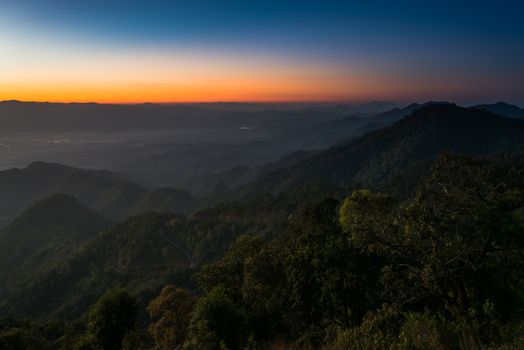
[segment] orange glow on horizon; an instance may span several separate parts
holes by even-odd
[[[290,103],[294,102],[311,103],[361,102],[379,99],[397,101],[405,99],[423,100],[427,94],[439,97],[438,91],[446,89],[451,94],[465,94],[460,88],[455,88],[442,84],[426,85],[418,89],[418,93],[412,93],[409,86],[400,87],[396,79],[382,79],[368,74],[354,77],[334,77],[304,76],[278,77],[274,76],[264,77],[207,78],[201,77],[171,82],[166,80],[161,82],[135,81],[74,81],[70,80],[41,82],[0,82],[0,101],[13,100],[37,102],[82,103],[90,102],[116,104],[163,103],[197,103],[222,101],[235,102],[251,102]]]
[[[347,80],[334,78],[326,79],[294,77],[286,78],[271,78],[199,79],[176,83],[123,82],[119,83],[108,82],[101,84],[94,82],[53,82],[36,84],[32,83],[18,84],[0,84],[0,100],[17,100],[41,102],[87,102],[110,103],[141,103],[145,102],[160,103],[202,102],[219,101],[254,102],[323,102],[357,100],[367,98],[357,93],[359,88],[350,84]]]
[[[135,48],[114,48],[98,47],[69,41],[49,40],[33,33],[27,38],[1,31],[0,21],[0,45],[9,48],[0,58],[0,100],[14,100],[44,102],[90,102],[128,104],[149,102],[154,103],[168,103],[228,101],[243,102],[321,102],[366,101],[378,99],[391,100],[418,100],[425,96],[442,97],[441,91],[458,96],[465,93],[474,93],[469,86],[456,85],[445,76],[432,78],[430,85],[424,75],[410,77],[410,83],[406,82],[402,72],[374,69],[366,63],[357,60],[331,61],[313,57],[261,52],[249,50],[232,51],[213,48],[194,48],[181,46],[155,50],[142,50]]]

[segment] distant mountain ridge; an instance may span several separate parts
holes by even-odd
[[[52,103],[9,101],[0,102],[0,125],[4,130],[17,131],[68,131],[73,132],[98,131],[153,130],[210,129],[234,132],[243,126],[247,126],[266,131],[287,129],[299,126],[305,126],[336,118],[337,114],[327,109],[311,109],[307,108],[283,110],[277,109],[270,105],[266,109],[244,110],[240,109],[204,108],[198,105],[178,104],[137,104],[129,105],[86,103]],[[380,112],[388,105],[374,107],[370,106],[363,108]]]
[[[513,105],[503,102],[499,102],[492,104],[484,104],[473,106],[473,108],[487,110],[499,115],[504,116],[511,118],[524,119],[524,109],[522,109],[517,106]]]
[[[226,171],[218,172],[206,172],[200,176],[194,177],[180,184],[183,188],[187,187],[190,191],[198,196],[210,196],[212,191],[208,190],[220,185],[222,194],[225,195],[241,186],[246,184],[263,175],[280,169],[287,168],[298,162],[310,157],[324,149],[343,141],[348,141],[373,130],[385,127],[411,113],[424,105],[411,104],[403,108],[395,108],[389,111],[381,113],[371,117],[357,117],[353,116],[322,123],[309,127],[290,130],[277,136],[276,140],[293,140],[295,151],[275,161],[260,166],[248,167],[245,163],[240,166],[235,166]],[[273,147],[269,144],[261,146],[261,151],[266,152]],[[167,162],[155,162],[164,164]]]
[[[421,107],[421,105],[414,103],[402,108],[396,107],[388,111],[379,113],[372,116],[347,116],[343,118],[320,123],[312,126],[290,130],[283,133],[280,138],[286,140],[293,140],[295,148],[302,150],[321,150],[332,146],[340,142],[345,141],[360,136],[369,131],[390,125],[392,123],[410,114],[415,110]]]
[[[408,188],[414,184],[423,171],[427,171],[429,164],[441,152],[450,152],[474,155],[487,155],[505,152],[516,153],[524,152],[524,121],[503,117],[488,111],[475,108],[464,108],[448,103],[430,103],[388,127],[372,131],[354,140],[340,144],[303,161],[288,169],[263,176],[237,191],[235,197],[240,198],[267,191],[275,193],[313,183],[327,183],[341,187],[354,186],[387,187],[396,182],[396,186]]]
[[[113,220],[118,220],[144,212],[157,210],[161,212],[182,212],[193,199],[187,192],[173,190],[168,192],[160,190],[149,191],[136,184],[131,184],[124,178],[116,173],[105,170],[92,170],[76,168],[58,164],[35,162],[25,168],[0,171],[0,216],[5,220],[12,219],[30,205],[55,193],[62,193],[76,197],[80,203],[94,209]],[[158,203],[150,199],[159,198]]]
[[[54,193],[63,193],[75,196],[83,203],[91,203],[95,198],[98,191],[114,186],[124,180],[116,174],[108,171],[87,170],[69,167],[64,165],[40,162],[35,162],[22,169],[16,168],[3,171],[0,171],[0,193],[2,193],[0,200],[0,216],[11,218],[36,201],[45,198]]]

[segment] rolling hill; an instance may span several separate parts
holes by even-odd
[[[21,288],[10,288],[6,296],[0,299],[0,310],[5,315],[18,316],[35,316],[52,315],[62,318],[76,318],[81,316],[96,299],[107,290],[112,288],[125,287],[146,301],[158,293],[164,285],[171,283],[190,289],[194,288],[194,283],[190,278],[192,272],[204,263],[212,261],[223,254],[234,239],[242,234],[260,234],[266,236],[272,236],[284,225],[290,212],[285,198],[275,198],[271,196],[262,196],[247,204],[233,203],[222,204],[210,209],[199,212],[187,218],[171,214],[148,213],[133,217],[102,232],[61,260],[44,271],[35,267]],[[26,247],[33,251],[39,251],[33,247]]]
[[[83,204],[88,204],[95,200],[97,193],[102,190],[113,186],[124,180],[114,173],[102,170],[91,170],[79,169],[57,164],[53,164],[41,162],[35,162],[22,169],[15,168],[0,172],[0,193],[2,193],[2,198],[0,198],[0,216],[10,218],[14,217],[31,204],[37,201],[47,197],[54,193],[62,193],[72,195],[78,198]]]
[[[369,131],[387,126],[398,120],[403,118],[422,106],[418,104],[411,104],[403,108],[396,108],[370,116],[346,116],[342,118],[319,123],[312,126],[298,128],[286,131],[276,138],[282,143],[286,142],[291,143],[295,149],[304,150],[320,150],[328,148],[338,143],[352,139],[362,135]]]
[[[92,208],[113,220],[120,220],[132,215],[149,211],[172,212],[183,212],[192,201],[192,197],[186,192],[180,191],[153,190],[149,191],[136,184],[130,183],[124,178],[116,173],[104,170],[90,170],[71,167],[63,165],[40,162],[34,162],[25,168],[0,171],[0,217],[7,221],[12,219],[33,203],[43,199],[55,193],[62,193],[76,197],[80,203]]]
[[[504,116],[511,118],[524,119],[524,109],[522,109],[517,106],[513,105],[503,102],[498,102],[493,104],[483,104],[474,106],[473,108],[485,110]]]
[[[101,215],[79,203],[74,197],[61,194],[56,194],[37,202],[25,210],[0,233],[0,294],[5,293],[8,286],[11,291],[22,285],[35,276],[49,270],[81,245],[94,237],[98,232],[111,226],[110,221]]]

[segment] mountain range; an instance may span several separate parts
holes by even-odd
[[[503,117],[487,110],[475,108],[464,108],[453,104],[433,103],[417,109],[408,116],[388,127],[375,130],[348,142],[344,142],[304,160],[287,169],[262,176],[251,183],[238,190],[236,194],[237,198],[267,191],[274,193],[314,183],[327,183],[341,188],[354,187],[390,188],[399,185],[403,190],[413,186],[421,175],[429,170],[430,162],[443,152],[448,152],[482,156],[503,153],[519,153],[524,151],[524,121]]]
[[[98,211],[112,220],[117,220],[143,212],[156,210],[162,212],[181,212],[193,199],[187,192],[174,190],[155,189],[149,191],[138,185],[131,183],[119,174],[105,170],[92,170],[76,168],[58,164],[35,162],[25,168],[0,171],[0,192],[2,196],[0,200],[0,214],[4,222],[13,218],[30,205],[55,193],[62,193],[76,197],[81,203]]]
[[[522,155],[524,151],[524,121],[495,114],[487,106],[464,108],[450,103],[429,103],[422,105],[414,105],[369,117],[377,127],[358,136],[349,131],[345,140],[325,150],[302,151],[260,167],[251,168],[239,166],[218,174],[195,177],[193,184],[200,182],[202,187],[192,189],[207,196],[197,200],[187,192],[170,189],[147,189],[114,172],[73,168],[61,165],[36,162],[25,168],[0,172],[0,210],[8,223],[0,235],[3,268],[0,278],[2,285],[0,309],[5,315],[22,316],[52,315],[69,318],[80,317],[100,294],[107,289],[124,286],[144,300],[150,299],[164,285],[173,283],[191,290],[195,287],[190,275],[205,263],[216,260],[240,234],[258,234],[269,239],[277,234],[292,217],[295,210],[313,200],[341,195],[357,188],[367,187],[401,196],[412,192],[438,155],[446,152],[466,154],[473,156]],[[351,125],[351,121],[340,119],[341,125]],[[114,226],[109,220],[120,222]]]
[[[513,105],[503,102],[498,102],[493,104],[484,104],[473,106],[473,108],[487,110],[497,114],[511,118],[524,119],[524,109],[522,109],[517,106]]]

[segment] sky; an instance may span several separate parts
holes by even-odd
[[[441,100],[468,103],[504,101],[524,105],[524,19],[524,1],[449,1],[365,0],[329,1],[248,0],[237,1],[173,0],[169,1],[99,0],[84,1],[68,0],[0,0],[0,100],[131,103],[156,102],[270,101],[345,102],[384,100],[403,102]]]

